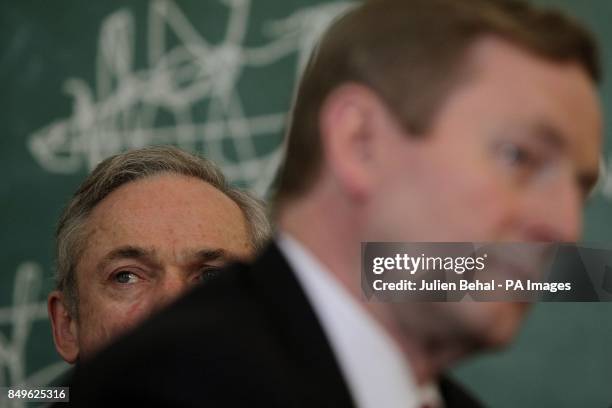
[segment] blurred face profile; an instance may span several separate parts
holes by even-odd
[[[167,174],[163,174],[125,184],[111,193],[94,208],[86,223],[86,245],[76,268],[78,288],[78,319],[62,320],[64,309],[52,315],[56,345],[62,357],[69,362],[88,357],[111,340],[175,298],[201,280],[203,276],[233,259],[250,257],[253,251],[244,216],[237,204],[224,194],[207,183],[196,178]]]
[[[579,64],[551,62],[497,38],[483,38],[474,45],[470,52],[466,77],[449,94],[423,138],[413,138],[401,129],[390,113],[382,122],[389,158],[369,212],[373,222],[368,231],[371,240],[432,242],[441,241],[452,242],[457,241],[490,242],[577,241],[582,230],[582,212],[585,199],[597,178],[602,128],[602,121],[595,86]],[[525,303],[472,303],[428,304],[427,319],[420,323],[442,327],[475,343],[501,345],[511,339],[526,310]],[[411,324],[402,317],[406,304],[394,306],[401,322]]]

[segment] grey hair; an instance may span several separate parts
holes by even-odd
[[[208,183],[223,193],[236,203],[244,215],[253,250],[259,251],[265,246],[271,234],[271,226],[268,219],[264,203],[249,193],[230,186],[220,169],[211,161],[171,146],[153,146],[129,151],[112,156],[102,161],[82,183],[62,213],[56,231],[56,288],[64,295],[66,307],[71,315],[78,319],[78,295],[76,273],[76,267],[85,249],[86,243],[85,226],[92,210],[109,194],[124,184],[163,173],[169,173],[198,178]]]

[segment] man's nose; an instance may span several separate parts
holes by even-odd
[[[575,242],[581,237],[582,227],[583,197],[577,184],[573,180],[567,179],[556,183],[549,188],[531,196],[528,204],[525,208],[528,221],[526,235],[527,241],[556,242]]]
[[[187,276],[179,271],[167,271],[164,277],[159,293],[159,303],[163,305],[170,303],[186,291],[190,286]]]

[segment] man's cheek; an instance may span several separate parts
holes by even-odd
[[[122,334],[137,323],[145,313],[140,302],[123,303],[107,302],[104,305],[102,301],[95,310],[89,311],[87,320],[83,322],[83,327],[86,332],[83,336],[87,338],[88,343],[93,345],[97,348],[109,342],[114,338]]]
[[[125,313],[124,325],[125,329],[133,326],[139,323],[147,317],[151,312],[152,307],[145,301],[140,301],[130,305],[127,309]]]
[[[106,308],[105,315],[101,317],[101,323],[106,328],[106,332],[111,336],[116,336],[124,332],[137,324],[146,317],[148,311],[147,304],[140,299],[136,301],[115,303],[110,307]]]
[[[475,241],[477,240],[484,241],[496,240],[504,236],[506,227],[511,225],[513,201],[512,196],[493,180],[478,178],[468,180],[468,183],[462,186],[461,205],[456,207],[456,210],[462,212],[456,216],[462,221],[462,227],[466,235],[461,239]]]
[[[94,313],[83,313],[78,326],[78,337],[80,357],[81,358],[87,359],[108,342],[110,335],[110,331],[105,321],[101,320],[98,314]]]

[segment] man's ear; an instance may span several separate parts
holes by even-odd
[[[56,290],[49,294],[47,302],[48,314],[51,321],[53,337],[56,349],[63,359],[70,364],[74,364],[78,360],[79,351],[76,320],[71,314],[66,306],[63,294]]]
[[[337,184],[342,190],[354,199],[364,200],[371,194],[376,180],[376,171],[377,161],[380,157],[378,148],[379,138],[375,128],[376,124],[376,116],[381,108],[379,98],[370,90],[366,87],[355,83],[347,83],[333,90],[326,99],[319,114],[319,127],[323,154]]]

